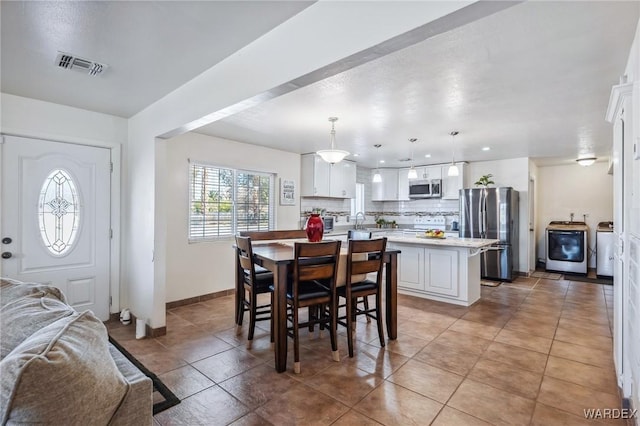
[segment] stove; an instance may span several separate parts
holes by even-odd
[[[414,229],[419,230],[436,229],[445,230],[446,224],[446,220],[444,216],[419,216],[414,219]]]
[[[587,274],[588,248],[588,227],[585,222],[561,221],[551,221],[546,229],[546,271],[553,271]]]
[[[432,229],[437,229],[445,231],[445,236],[448,238],[458,238],[459,234],[458,230],[455,231],[451,230],[446,230],[446,218],[443,216],[423,216],[421,217],[416,217],[414,220],[414,229],[418,231],[422,231]]]

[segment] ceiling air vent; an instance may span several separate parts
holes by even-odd
[[[82,58],[67,53],[59,52],[56,58],[56,64],[63,69],[68,69],[82,72],[94,76],[98,75],[108,68],[107,64],[102,64],[94,61]]]

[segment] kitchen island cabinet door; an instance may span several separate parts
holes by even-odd
[[[407,245],[403,245],[401,248],[402,252],[400,256],[398,256],[398,286],[413,290],[424,290],[424,248]],[[390,248],[395,249],[400,249],[400,247],[395,247],[390,244]]]
[[[426,291],[448,296],[458,297],[459,293],[458,268],[458,260],[459,254],[457,250],[451,250],[439,249],[435,250],[429,249],[424,249],[424,268],[425,284],[424,288]]]

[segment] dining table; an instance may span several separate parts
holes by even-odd
[[[274,293],[272,311],[272,315],[274,338],[274,354],[276,371],[280,373],[286,371],[287,357],[287,302],[286,297],[288,277],[294,260],[294,241],[265,241],[263,242],[254,242],[252,246],[254,258],[254,263],[273,272],[274,278]],[[385,267],[384,280],[384,316],[388,338],[394,341],[397,337],[397,295],[398,255],[401,250],[387,249],[384,254],[383,261]],[[242,270],[236,255],[236,300],[241,300],[244,291]],[[342,246],[340,258],[346,261],[347,247]],[[236,311],[236,323],[239,316]],[[240,304],[236,303],[237,310]]]

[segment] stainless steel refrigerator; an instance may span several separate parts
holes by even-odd
[[[481,254],[481,278],[512,281],[514,276],[514,260],[518,260],[518,192],[509,187],[501,187],[499,188],[477,188],[460,190],[460,213],[459,236],[465,238],[484,238],[501,240],[487,251]]]

